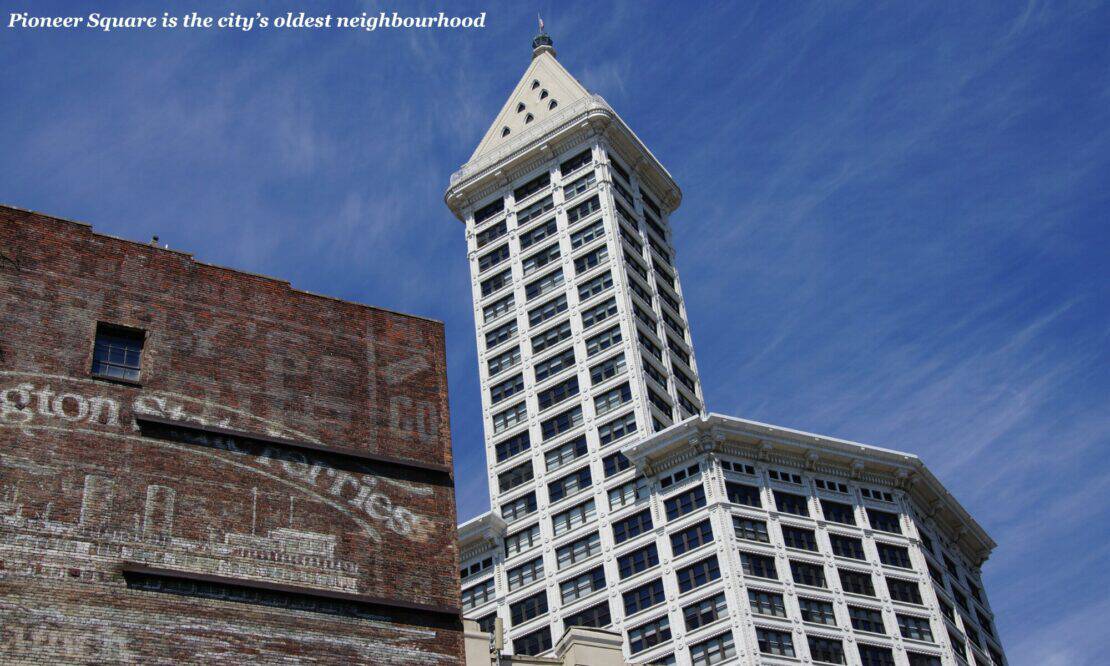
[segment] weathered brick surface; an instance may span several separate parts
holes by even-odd
[[[442,324],[296,291],[284,282],[196,262],[186,254],[98,235],[83,225],[0,206],[0,663],[456,663],[462,655],[461,627],[447,615],[383,610],[377,616],[352,616],[129,588],[119,568],[126,561],[155,567],[368,595],[437,606],[458,607],[458,588],[453,483],[449,475],[211,437],[200,443],[160,439],[139,430],[134,417],[146,415],[386,455],[422,463],[451,465]],[[146,330],[141,386],[113,383],[90,376],[97,321]]]

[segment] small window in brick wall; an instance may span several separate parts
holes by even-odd
[[[145,336],[143,330],[131,329],[103,323],[97,323],[92,369],[92,374],[97,376],[138,382],[140,378],[142,349]]]

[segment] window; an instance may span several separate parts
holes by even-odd
[[[614,511],[633,504],[648,497],[649,493],[649,486],[645,478],[640,477],[609,490],[608,495],[610,506],[610,510]]]
[[[490,387],[491,402],[494,404],[498,403],[523,391],[523,376],[519,374],[515,376]]]
[[[668,616],[664,616],[629,630],[628,635],[630,652],[634,654],[671,640],[671,633]]]
[[[582,412],[581,407],[575,407],[551,418],[541,422],[541,428],[542,436],[545,441],[578,427],[582,422]]]
[[[841,641],[837,639],[816,637],[808,637],[808,642],[811,658],[815,661],[824,663],[845,664],[845,655]]]
[[[872,509],[868,508],[866,511],[870,525],[874,529],[881,531],[900,534],[902,533],[899,514]]]
[[[499,373],[516,365],[520,362],[520,350],[518,346],[487,359],[487,364],[488,372],[491,377]]]
[[[611,617],[608,602],[603,600],[603,602],[590,607],[578,612],[570,614],[564,617],[564,626],[594,627],[599,628],[607,626],[611,623]]]
[[[543,578],[543,557],[539,557],[516,567],[512,568],[507,571],[507,577],[508,589],[511,591],[525,586]]]
[[[776,490],[773,493],[778,510],[782,512],[804,516],[810,516],[806,497]]]
[[[548,91],[545,89],[541,91],[540,98],[541,100],[547,98],[549,95]]]
[[[897,614],[897,620],[900,632],[902,637],[917,640],[932,642],[933,638],[930,622],[928,618],[901,614]]]
[[[766,543],[770,542],[767,526],[765,521],[737,516],[733,516],[733,521],[735,534],[737,538],[751,541]]]
[[[611,272],[608,271],[581,284],[578,291],[580,301],[584,301],[609,289],[612,288],[613,284]]]
[[[574,366],[575,356],[573,347],[568,347],[558,354],[547,358],[542,361],[537,362],[534,367],[535,379],[537,383],[541,382],[546,379]]]
[[[515,435],[494,445],[497,459],[499,463],[512,457],[530,448],[530,438],[528,430],[525,430]]]
[[[791,561],[790,564],[793,581],[797,584],[823,588],[827,587],[823,566],[820,564],[809,563],[797,561]]]
[[[591,172],[564,186],[564,200],[569,200],[579,195],[584,193],[593,187],[596,182],[596,176],[594,172]]]
[[[476,235],[476,244],[478,249],[480,249],[497,239],[503,236],[507,233],[507,222],[503,220],[481,232]]]
[[[517,213],[517,226],[521,227],[530,221],[538,218],[542,215],[554,208],[552,196],[548,196],[530,205]]]
[[[855,630],[876,633],[885,633],[885,626],[883,620],[881,610],[849,605],[848,608],[852,626]]]
[[[588,329],[609,319],[617,315],[618,309],[615,298],[612,297],[597,305],[587,308],[581,314],[583,330]]]
[[[530,461],[527,461],[498,475],[499,491],[505,492],[530,481],[533,477],[533,469]]]
[[[506,559],[522,552],[530,548],[538,543],[540,538],[540,531],[538,523],[531,526],[520,531],[505,537],[504,546]]]
[[[886,579],[888,589],[893,600],[899,601],[912,604],[922,605],[923,603],[918,584],[914,581],[892,578]]]
[[[705,520],[674,533],[670,536],[672,555],[676,557],[713,541],[713,534],[710,520]]]
[[[800,485],[802,484],[802,479],[800,475],[784,471],[769,468],[768,473],[769,478],[775,481]]]
[[[547,471],[551,472],[586,455],[588,451],[587,446],[586,437],[582,435],[546,452],[545,453],[545,464]]]
[[[745,505],[760,508],[762,508],[760,493],[760,489],[756,487],[737,483],[727,482],[726,487],[727,498],[730,503]]]
[[[838,534],[830,533],[830,540],[834,554],[843,557],[859,560],[865,560],[862,539],[851,537]]]
[[[536,326],[552,319],[562,313],[566,312],[566,294],[562,294],[557,297],[557,299],[553,299],[528,311],[528,325]]]
[[[514,200],[518,202],[543,189],[550,184],[550,173],[544,173],[514,189],[513,194]]]
[[[661,578],[624,592],[622,596],[625,614],[630,615],[640,612],[665,601],[665,596]]]
[[[549,102],[548,106],[549,110],[553,110],[554,109],[558,106],[558,102],[553,99]]]
[[[591,150],[587,149],[565,161],[560,164],[560,175],[566,176],[576,171],[586,165],[592,163],[592,155]]]
[[[713,555],[705,559],[677,570],[676,575],[680,593],[684,593],[705,585],[720,578],[720,572],[717,557]]]
[[[727,471],[741,474],[754,475],[755,471],[754,467],[750,465],[738,462],[727,460],[720,460],[721,468]]]
[[[557,223],[555,218],[551,218],[545,222],[519,234],[519,241],[521,250],[526,249],[539,242],[556,234],[557,230]]]
[[[620,353],[590,368],[591,384],[595,386],[624,372],[626,366],[624,353]]]
[[[842,569],[838,569],[838,574],[843,591],[868,596],[875,596],[875,592],[872,580],[869,573]]]
[[[549,483],[548,488],[549,501],[553,503],[559,501],[584,489],[589,487],[591,483],[590,467],[586,466],[568,475]]]
[[[562,402],[579,393],[578,377],[572,376],[563,381],[555,383],[548,388],[537,392],[537,403],[540,410],[546,409]]]
[[[492,578],[469,588],[463,589],[461,595],[461,601],[464,610],[470,610],[491,600],[495,597],[495,584]]]
[[[591,570],[560,583],[560,591],[562,603],[566,604],[605,588],[605,578],[603,568],[599,566]]]
[[[507,126],[503,127],[501,133],[501,137],[503,138],[509,135],[511,131],[510,130]]]
[[[630,412],[598,427],[599,440],[602,446],[618,440],[636,431],[637,427],[635,418],[635,414]]]
[[[569,320],[560,324],[532,337],[531,341],[533,353],[537,354],[567,339],[571,336],[571,328]]]
[[[940,657],[918,653],[907,652],[907,657],[909,661],[909,666],[943,666]],[[997,666],[1001,666],[1004,664],[1000,655],[995,659],[992,652],[992,659]]]
[[[699,485],[689,490],[671,497],[664,501],[664,505],[666,516],[668,521],[674,520],[690,513],[706,505],[706,498],[703,487],[700,483]]]
[[[124,328],[98,322],[96,327],[93,360],[91,373],[96,376],[138,382],[141,374],[141,359],[144,340],[144,331]]]
[[[602,461],[605,478],[613,476],[629,468],[631,463],[622,453],[616,452],[605,457]]]
[[[647,394],[648,402],[653,405],[669,418],[673,418],[673,409],[669,402],[660,396],[649,387],[647,390]]]
[[[501,515],[507,522],[511,522],[527,516],[536,511],[537,507],[535,492],[530,492],[501,506]]]
[[[640,188],[639,191],[641,195],[644,206],[651,210],[656,216],[661,216],[661,210],[654,202],[651,197],[647,194],[643,188]],[[660,228],[659,232],[661,237],[665,237]]]
[[[471,577],[488,570],[493,567],[493,561],[492,557],[488,557],[461,568],[460,578],[464,580]]]
[[[622,338],[619,324],[609,329],[586,340],[587,357],[591,357],[611,347],[620,343]]]
[[[725,633],[690,646],[691,666],[708,666],[725,662],[734,658],[736,654],[732,632]]]
[[[749,601],[753,613],[757,614],[780,617],[786,617],[786,612],[784,602],[783,595],[778,593],[757,590],[749,588],[748,593]]]
[[[493,416],[493,433],[497,434],[524,422],[527,417],[526,406],[523,401]]]
[[[494,612],[477,619],[479,630],[485,633],[494,633],[497,614]]]
[[[513,653],[521,655],[537,655],[552,649],[552,641],[550,627],[545,627],[513,640]]]
[[[540,278],[529,283],[525,287],[525,291],[526,299],[530,301],[551,292],[563,284],[564,280],[563,270],[560,268],[547,274]]]
[[[699,465],[695,464],[678,470],[666,476],[659,479],[660,488],[665,489],[688,478],[692,478],[699,473],[700,469]]]
[[[861,666],[895,666],[896,662],[894,661],[893,654],[890,648],[864,644],[858,644],[858,650],[861,662]]]
[[[574,263],[576,275],[579,275],[599,265],[608,259],[608,246],[602,245],[574,259]]]
[[[647,270],[640,261],[626,251],[622,252],[626,260],[626,264],[635,274],[641,276],[639,277],[647,281]]]
[[[512,274],[511,269],[506,269],[482,281],[480,285],[481,293],[482,297],[488,296],[511,284],[512,278]]]
[[[805,622],[830,626],[837,626],[833,604],[827,601],[803,597],[799,597],[799,603],[802,619]]]
[[[567,210],[568,222],[571,226],[595,212],[599,211],[601,207],[598,195],[594,196],[589,199]]]
[[[820,502],[823,514],[827,520],[843,524],[854,525],[856,524],[853,507],[848,504],[822,499]]]
[[[560,536],[575,529],[580,526],[585,524],[594,518],[595,514],[595,505],[593,499],[583,503],[552,516],[553,531],[555,536]]]
[[[599,220],[585,228],[571,235],[571,243],[572,249],[578,249],[599,238],[603,237],[604,233],[604,227],[603,220]]]
[[[560,257],[560,248],[557,242],[546,247],[523,259],[522,263],[523,275],[527,276],[542,268]]]
[[[955,623],[955,616],[954,609],[947,603],[942,599],[938,599],[938,603],[942,614],[951,621]]]
[[[483,321],[487,323],[504,315],[512,311],[514,307],[514,296],[510,294],[483,307]]]
[[[540,84],[537,79],[533,81],[530,88],[534,90],[540,86]]]
[[[953,597],[958,605],[964,610],[968,610],[968,605],[966,597],[959,591],[953,588],[951,591]]]
[[[787,547],[803,550],[814,551],[818,550],[815,533],[813,530],[783,525],[782,530],[784,542]]]
[[[623,178],[625,182],[632,183],[628,172],[614,159],[610,155],[610,165],[613,171],[619,175]]]
[[[487,350],[493,348],[511,339],[517,334],[518,327],[516,319],[507,323],[486,333],[485,338]]]
[[[498,199],[489,204],[476,210],[474,214],[474,225],[479,225],[495,216],[499,213],[504,210],[504,199]]]
[[[613,538],[615,543],[618,544],[640,535],[649,531],[653,528],[653,525],[649,508],[622,520],[616,521],[612,523]]]
[[[769,556],[761,555],[753,553],[740,552],[742,568],[746,575],[763,578],[773,579],[777,579],[777,572],[774,558]]]
[[[877,546],[880,558],[883,564],[907,569],[912,567],[908,549],[904,547],[878,542]]]
[[[658,565],[659,561],[658,553],[656,544],[652,543],[646,546],[639,548],[617,558],[617,564],[619,576],[622,580]]]
[[[967,648],[965,642],[957,632],[953,632],[950,628],[946,628],[951,643],[952,649],[961,661],[966,661]]]
[[[892,493],[863,487],[860,490],[862,496],[868,499],[884,502],[893,503],[894,499]]]
[[[792,634],[785,632],[757,627],[756,630],[758,647],[761,653],[767,654],[788,656],[792,657],[795,656],[792,640]]]
[[[559,569],[563,569],[567,567],[583,561],[601,552],[601,546],[598,532],[594,532],[586,536],[577,539],[556,549],[556,557]]]
[[[504,244],[479,257],[479,272],[483,272],[496,265],[508,259],[510,254],[508,244]]]

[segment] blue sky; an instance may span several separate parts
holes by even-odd
[[[1000,544],[984,571],[1004,643],[1014,665],[1102,664],[1110,602],[1110,422],[1107,342],[1110,337],[1110,6],[1098,3],[540,3],[561,60],[588,88],[605,96],[682,184],[686,199],[671,224],[710,410],[918,453]],[[443,4],[458,13],[487,11],[487,28],[481,31],[45,33],[0,31],[0,201],[92,223],[100,231],[146,241],[152,234],[207,261],[287,278],[297,287],[441,319],[446,323],[460,519],[487,509],[475,346],[463,229],[441,202],[449,175],[468,157],[528,63],[536,4]],[[113,4],[4,2],[4,12],[59,13],[111,12]],[[279,6],[258,1],[149,6],[172,11],[272,11]],[[378,11],[371,3],[316,4],[318,11]],[[431,13],[438,5],[400,3],[382,8]]]

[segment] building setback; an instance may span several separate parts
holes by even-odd
[[[667,171],[603,99],[588,92],[559,64],[549,36],[536,37],[530,65],[468,162],[452,176],[445,202],[466,226],[476,324],[492,510],[459,526],[463,613],[488,633],[501,620],[508,654],[550,656],[570,627],[609,628],[622,636],[625,658],[643,664],[797,664],[799,659],[820,663],[908,666],[1005,664],[978,570],[995,545],[915,456],[705,412],[668,219],[681,201],[681,192]]]
[[[96,234],[86,225],[0,206],[0,504],[0,662],[85,663],[289,663],[455,664],[463,655],[442,324],[295,290],[283,281],[197,262],[186,253]]]

